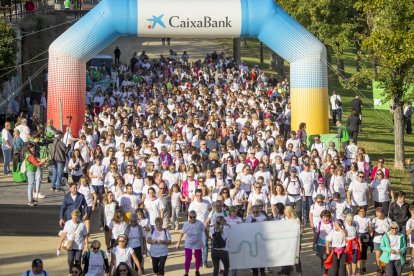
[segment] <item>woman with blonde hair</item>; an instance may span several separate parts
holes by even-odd
[[[302,233],[302,229],[300,221],[297,215],[295,210],[290,206],[286,206],[284,209],[284,219],[287,220],[292,220],[296,221],[301,229],[300,233]],[[301,249],[299,244],[296,252],[297,258],[298,256],[298,261],[295,265],[295,269],[297,274],[301,276],[302,272],[300,257],[299,253]],[[283,266],[281,272],[288,275],[289,275],[293,268],[292,266]]]

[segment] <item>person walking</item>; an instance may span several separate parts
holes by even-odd
[[[161,276],[166,275],[164,274],[166,260],[168,256],[168,247],[171,243],[171,237],[167,229],[163,228],[163,224],[164,220],[160,216],[155,219],[155,227],[152,229],[147,238],[147,243],[151,245],[149,252],[152,260],[153,271],[156,275]]]
[[[337,121],[336,122],[336,126],[338,127],[338,131],[336,137],[337,138],[338,138],[341,143],[342,147],[342,150],[345,151],[347,146],[348,146],[350,139],[350,131],[347,125],[341,124],[343,123],[339,120]]]
[[[3,174],[5,175],[13,173],[10,169],[10,164],[12,152],[13,144],[12,146],[13,140],[13,138],[10,132],[11,127],[11,123],[10,122],[6,122],[2,131],[2,144],[1,144],[3,156],[4,169]]]
[[[331,97],[330,98],[330,103],[332,112],[333,120],[333,124],[336,125],[337,120],[341,121],[342,117],[342,103],[340,95],[338,95],[336,91],[333,91],[333,93]]]
[[[402,268],[405,263],[405,258],[406,244],[405,235],[399,232],[399,224],[396,222],[392,222],[391,225],[390,231],[383,235],[380,247],[382,251],[381,255],[380,260],[386,264],[386,276],[400,276],[402,272]]]
[[[362,102],[359,95],[356,95],[354,99],[351,102],[351,106],[352,110],[355,110],[357,115],[358,115],[359,119],[359,131],[362,132]]]
[[[350,138],[353,139],[354,143],[357,144],[358,134],[361,122],[360,123],[360,118],[356,111],[356,110],[353,109],[351,114],[348,118],[347,123],[347,125],[349,129],[350,134]]]
[[[60,212],[60,219],[59,223],[62,228],[65,224],[65,220],[69,220],[71,217],[72,212],[76,209],[80,211],[84,220],[85,218],[86,220],[89,209],[89,208],[86,201],[84,196],[80,193],[78,191],[78,187],[76,183],[71,183],[69,186],[69,193],[64,196]]]
[[[176,248],[180,248],[180,244],[182,239],[184,235],[186,235],[185,244],[185,262],[184,264],[185,272],[184,276],[188,276],[190,268],[193,250],[194,250],[195,262],[195,275],[200,276],[199,270],[201,263],[201,259],[203,243],[203,234],[207,235],[205,227],[203,222],[197,219],[197,213],[193,210],[189,212],[189,216],[188,214],[189,221],[184,223],[183,228],[176,245]]]
[[[115,65],[120,65],[120,61],[121,51],[117,45],[114,51],[115,61]]]
[[[52,188],[51,186],[51,191],[61,191],[61,180],[63,176],[64,168],[66,161],[66,149],[65,145],[61,140],[62,136],[62,132],[58,130],[56,134],[52,144],[49,145],[49,149],[51,154],[51,167],[52,175],[51,182]]]
[[[76,264],[81,264],[81,258],[84,247],[88,248],[88,238],[89,234],[85,225],[81,220],[81,213],[77,208],[71,212],[71,219],[64,223],[64,228],[61,232],[60,238],[58,246],[58,255],[62,248],[67,251],[67,260],[69,269],[69,273],[71,273],[72,267]]]
[[[220,215],[215,218],[215,224],[209,227],[209,232],[211,236],[212,245],[211,256],[213,263],[213,276],[218,276],[220,268],[220,260],[223,265],[223,275],[227,276],[229,272],[229,256],[227,246],[227,238],[229,233],[230,227],[226,222],[224,216]]]

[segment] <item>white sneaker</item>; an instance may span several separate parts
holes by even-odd
[[[34,193],[33,197],[36,198],[42,199],[45,198],[45,195],[44,195],[39,192],[40,193]]]

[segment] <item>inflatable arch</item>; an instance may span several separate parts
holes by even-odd
[[[69,123],[68,117],[72,116],[73,135],[76,135],[84,120],[84,113],[86,82],[86,68],[85,63],[121,36],[158,37],[256,37],[290,63],[290,72],[292,123],[292,129],[296,129],[301,122],[307,123],[307,132],[311,134],[328,133],[328,105],[326,54],[325,46],[285,12],[272,0],[120,0],[103,0],[94,8],[53,42],[49,49],[48,102],[47,117],[57,123],[62,119],[63,127]]]

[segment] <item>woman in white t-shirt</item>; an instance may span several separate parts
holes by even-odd
[[[95,208],[97,200],[97,195],[95,191],[93,186],[89,184],[88,178],[86,176],[82,176],[80,179],[80,183],[78,186],[78,192],[84,195],[84,197],[89,208],[88,207],[88,212],[86,215],[86,219],[85,217],[84,222],[89,233],[90,229],[90,220],[91,212],[96,209]]]
[[[131,247],[127,246],[128,240],[127,236],[123,234],[122,234],[118,236],[117,241],[117,246],[112,249],[111,256],[111,261],[110,265],[111,271],[118,266],[121,262],[125,262],[128,266],[130,268],[132,268],[132,263],[134,263],[138,268],[138,275],[142,275],[142,270],[141,265],[134,251]]]
[[[385,214],[388,214],[389,209],[390,205],[390,198],[392,203],[394,200],[394,194],[391,189],[391,184],[389,180],[389,179],[384,178],[384,174],[383,171],[379,170],[376,173],[376,177],[369,185],[373,200],[374,200],[374,208],[381,207],[384,209]]]
[[[123,235],[125,235],[126,227],[127,229],[127,224],[124,220],[124,213],[122,209],[116,209],[113,217],[108,226],[111,239],[111,246],[112,248],[116,245],[115,242],[118,238],[118,236]]]
[[[155,219],[155,227],[151,231],[147,239],[147,243],[152,245],[149,252],[152,259],[153,271],[156,274],[160,276],[164,275],[164,270],[166,261],[168,254],[168,245],[171,244],[171,237],[167,229],[162,228],[163,220],[160,216]]]
[[[148,195],[145,199],[144,204],[145,208],[149,215],[150,223],[153,226],[155,226],[155,218],[158,217],[163,217],[163,211],[165,207],[160,199],[157,197],[155,188],[149,186],[148,191]]]
[[[392,223],[391,219],[387,218],[384,213],[383,207],[379,207],[375,209],[376,213],[376,217],[372,219],[371,224],[371,228],[373,232],[373,239],[374,249],[376,257],[376,262],[378,267],[378,271],[381,272],[383,271],[383,267],[380,264],[381,249],[380,248],[381,240],[383,235],[390,230],[391,224]]]
[[[114,218],[115,211],[118,207],[118,202],[115,200],[114,195],[111,191],[108,191],[105,195],[103,201],[103,206],[101,206],[99,211],[100,223],[100,229],[104,230],[105,243],[107,248],[107,253],[110,254],[111,240],[111,234],[109,230],[109,225],[112,220],[113,216]]]
[[[273,215],[275,218],[275,206],[277,203],[281,203],[285,206],[289,204],[288,196],[285,193],[283,185],[279,184],[277,184],[273,186],[273,188],[272,192],[270,196],[270,203],[272,210]]]
[[[69,271],[71,274],[71,270],[74,264],[81,262],[81,258],[84,247],[88,245],[88,232],[85,225],[81,220],[81,212],[76,208],[71,214],[71,220],[66,221],[64,228],[61,232],[60,238],[58,246],[58,250],[59,252],[64,245],[64,240],[66,239],[72,242],[72,247],[67,252],[67,262],[69,267]]]
[[[334,222],[334,227],[329,233],[326,237],[326,254],[328,255],[332,254],[332,265],[333,275],[346,275],[346,264],[347,255],[345,251],[346,243],[346,232],[343,227],[342,222],[338,220]]]
[[[405,235],[398,232],[399,226],[397,222],[392,222],[391,224],[390,231],[384,234],[381,241],[381,249],[383,252],[381,255],[380,260],[386,264],[386,276],[401,276],[402,271],[402,267],[405,262],[405,254],[406,248]]]
[[[357,212],[359,212],[354,217],[354,222],[357,226],[358,232],[360,237],[361,249],[361,259],[358,263],[358,267],[359,267],[361,273],[366,273],[366,268],[367,252],[370,242],[370,233],[372,233],[370,218],[366,216],[366,211],[363,207],[359,207]]]
[[[69,159],[68,168],[70,171],[70,172],[72,179],[73,182],[78,183],[83,173],[84,162],[79,150],[80,149],[75,149],[72,154],[71,158]]]
[[[349,275],[356,275],[356,270],[358,260],[359,262],[360,252],[360,243],[358,230],[358,226],[354,223],[354,219],[352,214],[347,214],[345,220],[344,227],[346,231],[346,254],[348,255],[347,262],[347,270]]]
[[[315,247],[317,256],[321,259],[321,269],[325,272],[323,273],[327,273],[327,270],[326,270],[324,265],[326,257],[327,257],[326,252],[326,238],[333,228],[332,216],[329,210],[323,210],[321,213],[321,220],[315,228],[313,247]]]
[[[184,235],[186,235],[185,244],[185,261],[184,265],[185,271],[185,275],[188,275],[190,269],[192,253],[194,249],[196,275],[199,275],[199,270],[202,260],[202,254],[201,250],[203,246],[203,232],[205,232],[205,227],[203,223],[197,219],[197,214],[194,210],[189,212],[188,219],[189,217],[189,221],[185,222],[183,226],[182,232],[180,235],[175,248],[180,248],[180,244],[182,239]]]

